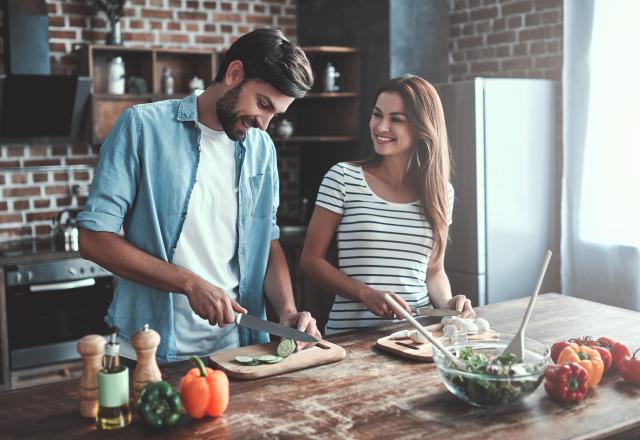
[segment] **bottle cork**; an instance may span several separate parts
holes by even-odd
[[[160,370],[157,364],[155,355],[160,341],[160,335],[155,331],[149,328],[147,323],[144,328],[135,334],[132,338],[131,343],[136,351],[137,357],[137,364],[132,377],[133,389],[133,399],[134,405],[136,404],[140,393],[147,384],[153,382],[161,381],[162,379]]]
[[[77,344],[77,350],[82,357],[83,365],[83,371],[81,377],[79,386],[80,406],[80,413],[82,417],[96,418],[98,410],[98,381],[97,376],[99,371],[102,367],[102,360],[104,352],[105,341],[104,337],[97,335],[87,335],[80,339]]]

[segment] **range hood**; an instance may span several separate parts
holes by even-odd
[[[0,141],[5,142],[35,143],[46,142],[77,142],[87,140],[87,124],[86,117],[91,85],[90,78],[71,75],[51,75],[47,7],[45,0],[1,0],[3,12],[4,62],[5,74],[0,76]]]

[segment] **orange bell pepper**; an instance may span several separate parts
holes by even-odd
[[[576,343],[572,343],[563,349],[558,356],[557,365],[572,363],[573,362],[577,363],[587,370],[589,376],[588,385],[591,388],[599,383],[602,377],[604,369],[604,364],[598,351],[586,346],[578,346]]]
[[[229,382],[225,373],[221,371],[205,367],[201,359],[197,356],[192,356],[191,361],[197,367],[192,369],[181,379],[180,388],[180,393],[186,412],[193,418],[199,419],[207,415],[214,417],[222,415],[226,409],[229,399]]]

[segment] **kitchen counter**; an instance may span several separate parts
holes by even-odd
[[[225,415],[217,419],[190,420],[185,416],[174,430],[160,432],[148,431],[137,417],[129,428],[109,433],[97,432],[90,420],[82,419],[78,412],[78,381],[44,386],[0,394],[0,438],[141,438],[228,438],[239,439],[262,438],[394,438],[505,439],[580,439],[601,438],[640,439],[640,387],[625,383],[617,376],[607,376],[586,400],[576,404],[562,405],[549,400],[542,386],[521,404],[512,408],[482,409],[471,407],[458,400],[445,389],[434,365],[406,360],[374,349],[376,339],[408,325],[403,324],[367,331],[347,333],[328,339],[346,348],[347,358],[341,362],[254,381],[231,380],[231,400]],[[606,336],[621,340],[633,348],[640,346],[640,313],[555,294],[545,294],[538,298],[526,335],[549,344],[560,339],[587,335]],[[517,330],[527,305],[528,297],[478,308],[478,315],[487,318],[498,332],[512,333]],[[175,385],[190,366],[186,361],[162,367],[163,377]]]
[[[46,261],[81,257],[78,251],[65,251],[55,239],[51,238],[39,238],[37,239],[32,239],[16,241],[9,241],[0,243],[0,266],[23,264],[27,264],[36,261]]]

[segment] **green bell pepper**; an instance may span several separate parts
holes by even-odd
[[[147,384],[143,389],[138,400],[138,410],[140,415],[145,421],[149,425],[155,428],[161,428],[174,426],[177,423],[184,411],[182,401],[178,392],[174,390],[168,382],[162,381]]]

